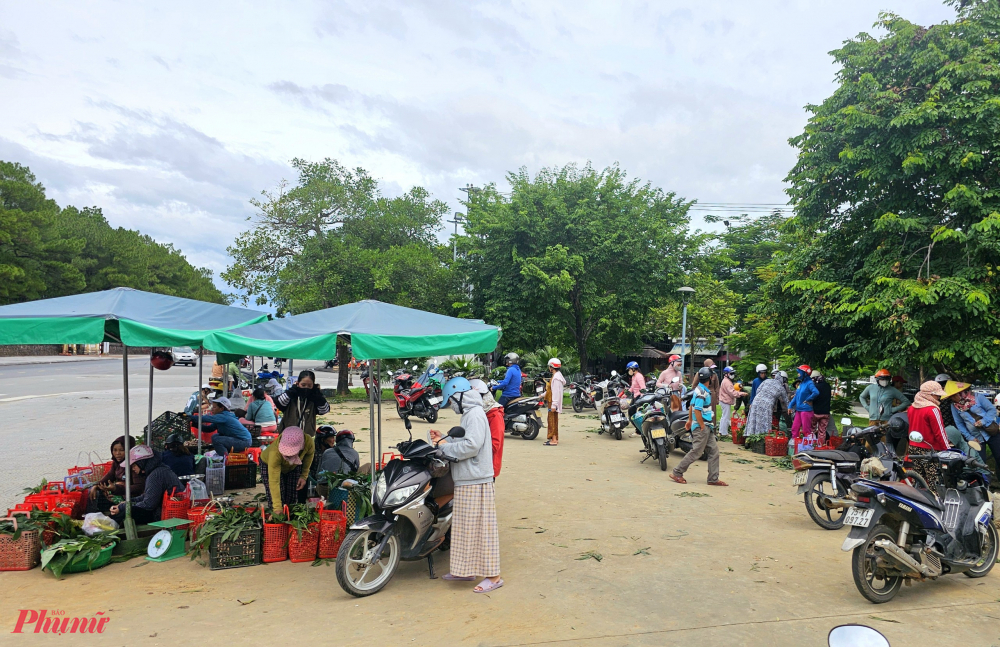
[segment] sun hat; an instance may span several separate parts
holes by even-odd
[[[228,411],[232,411],[232,403],[227,397],[221,396],[216,398],[211,399],[211,402],[218,404],[226,410]]]
[[[291,426],[285,428],[280,435],[278,443],[278,450],[284,459],[289,463],[293,465],[301,465],[301,460],[298,454],[301,452],[304,446],[304,432],[299,426]]]
[[[954,395],[970,388],[970,384],[950,380],[945,383],[942,396],[946,398]],[[935,384],[939,384],[936,381]]]

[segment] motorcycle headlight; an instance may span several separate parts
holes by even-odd
[[[397,489],[389,493],[382,506],[388,508],[401,504],[409,498],[417,489],[419,485],[415,485]]]
[[[383,500],[386,493],[387,485],[386,478],[384,472],[379,476],[376,484],[375,493],[375,499],[379,501]]]

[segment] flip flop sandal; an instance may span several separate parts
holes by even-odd
[[[676,476],[675,474],[671,473],[667,475],[669,476],[668,477],[675,482],[681,484],[687,484],[687,481],[682,477]]]
[[[504,582],[502,578],[495,583],[488,579],[484,579],[478,586],[473,589],[474,593],[488,593],[503,586]]]
[[[728,486],[728,483],[725,482],[720,480],[721,481],[711,481],[707,482],[708,485],[713,486]]]
[[[545,446],[557,446],[557,444],[556,443],[552,443],[548,441],[546,441],[546,442],[542,444]]]
[[[455,581],[466,582],[475,580],[474,576],[463,577],[455,576],[450,573],[443,575],[442,579],[446,581]]]

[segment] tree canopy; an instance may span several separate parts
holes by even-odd
[[[0,305],[9,303],[124,287],[224,304],[224,295],[213,285],[211,270],[193,267],[173,245],[158,243],[148,236],[132,230],[111,227],[98,207],[80,209],[70,206],[60,209],[56,202],[46,197],[44,188],[28,168],[17,163],[0,161]]]

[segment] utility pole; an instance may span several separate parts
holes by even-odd
[[[687,307],[689,301],[695,290],[690,287],[684,286],[677,290],[681,295],[683,305],[682,314],[682,341],[681,345],[682,349],[681,356],[682,363],[681,372],[681,379],[683,384],[685,366],[686,352],[687,348],[686,341]],[[693,350],[692,352],[692,363],[694,359]]]
[[[454,223],[455,227],[453,241],[453,261],[457,261],[457,230],[460,223],[464,225],[466,220],[461,213],[455,211],[453,220],[448,220],[445,222]]]

